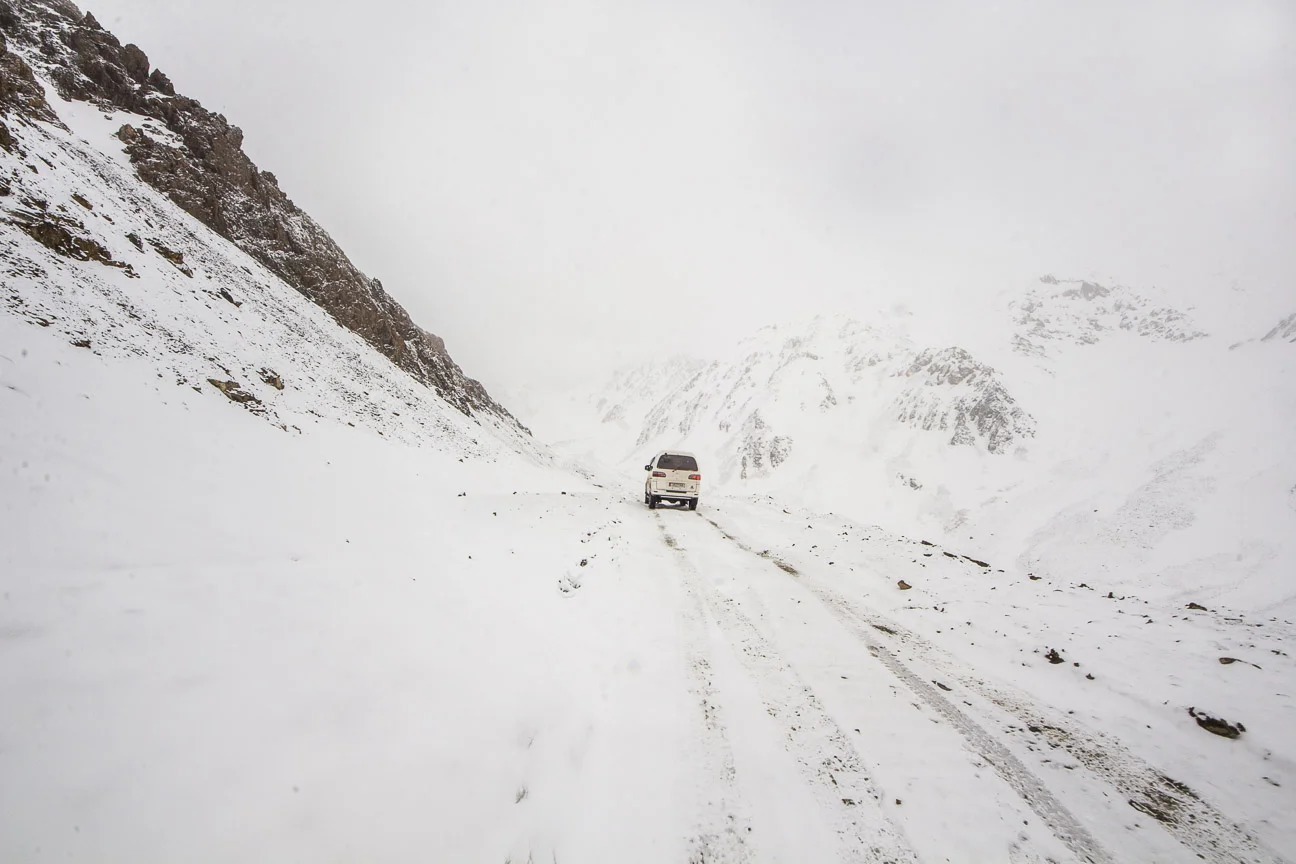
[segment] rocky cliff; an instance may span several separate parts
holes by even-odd
[[[13,146],[7,123],[59,123],[48,105],[37,74],[51,82],[63,99],[90,102],[106,112],[126,112],[146,120],[123,124],[116,133],[140,178],[209,228],[247,253],[399,367],[466,415],[482,412],[523,428],[477,381],[466,377],[439,338],[418,326],[377,280],[363,275],[324,231],[281,190],[273,174],[258,169],[242,150],[242,132],[220,115],[204,109],[198,101],[179,95],[163,71],[151,67],[145,52],[105,31],[92,15],[63,0],[0,1],[0,146]]]

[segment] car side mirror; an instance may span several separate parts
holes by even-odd
[[[653,470],[651,464],[649,464],[644,466],[644,470],[649,471]]]

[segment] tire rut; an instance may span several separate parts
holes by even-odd
[[[677,553],[679,565],[692,595],[718,625],[733,646],[739,661],[754,681],[769,715],[783,727],[787,751],[793,756],[837,836],[842,861],[894,864],[918,861],[916,854],[890,822],[880,807],[881,797],[861,758],[837,724],[828,715],[815,694],[732,601],[707,589],[694,565],[658,516],[658,525],[667,546]]]
[[[696,759],[702,765],[709,789],[717,793],[703,796],[703,811],[697,831],[689,839],[688,864],[743,864],[754,859],[746,838],[751,829],[751,817],[736,784],[735,760],[713,676],[706,636],[707,613],[705,605],[690,581],[686,579],[685,590],[688,595],[685,620],[685,648],[691,681],[690,690],[700,711],[703,730],[703,742]],[[675,548],[673,539],[667,535],[667,546]]]
[[[916,674],[855,622],[845,619],[846,624],[864,644],[870,654],[876,658],[913,693],[954,727],[964,738],[972,750],[993,767],[995,771],[1028,805],[1044,823],[1053,835],[1082,860],[1096,864],[1104,864],[1113,860],[1075,816],[1057,800],[1040,779],[988,731],[962,712],[933,685]],[[709,518],[704,517],[723,537],[743,550],[763,560],[768,560]],[[825,599],[821,591],[798,575],[798,582],[806,587],[842,619],[840,608]]]
[[[877,638],[879,632],[918,652],[922,660],[979,697],[1021,722],[1023,729],[1037,735],[1052,749],[1061,749],[1121,795],[1131,807],[1157,820],[1175,840],[1205,861],[1221,864],[1283,864],[1284,859],[1266,847],[1259,839],[1199,797],[1195,792],[1137,757],[1111,737],[1090,731],[1025,697],[987,684],[938,648],[895,622],[863,611],[838,594],[799,573],[798,584],[807,589],[865,644],[869,651],[914,692],[953,723],[972,745],[1053,829],[1053,818],[1062,820],[1054,833],[1080,855],[1101,855],[1090,860],[1110,860],[1075,818],[1044,788],[1041,780],[988,731],[915,673]],[[704,517],[722,536],[753,556],[764,557],[710,518]],[[1067,835],[1080,842],[1073,847]]]

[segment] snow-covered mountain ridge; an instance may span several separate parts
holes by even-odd
[[[707,488],[759,493],[933,537],[972,540],[979,554],[1017,562],[1026,569],[1079,576],[1094,566],[1138,580],[1174,570],[1183,585],[1231,595],[1248,608],[1293,602],[1282,575],[1295,565],[1296,462],[1283,443],[1296,422],[1295,362],[1277,329],[1233,349],[1199,329],[1187,313],[1127,288],[1045,277],[967,324],[977,349],[915,345],[903,316],[883,312],[865,323],[841,315],[764,328],[722,359],[678,358],[620,372],[591,395],[543,400],[564,418],[540,411],[525,416],[542,431],[570,430],[562,448],[633,471],[653,450],[681,446],[704,455]],[[580,425],[600,431],[579,435]]]
[[[0,1],[0,142],[7,202],[5,215],[10,308],[21,299],[30,312],[48,298],[33,284],[55,259],[94,262],[79,268],[84,282],[102,286],[141,274],[140,268],[164,259],[161,272],[198,280],[175,293],[192,289],[225,299],[234,309],[271,279],[296,291],[457,410],[524,432],[511,415],[453,362],[442,340],[414,324],[378,281],[361,274],[321,228],[280,190],[273,175],[257,168],[242,151],[242,132],[192,99],[177,94],[169,80],[136,45],[123,45],[94,19],[64,0],[42,0],[11,5]],[[44,248],[19,250],[21,233]],[[213,263],[207,247],[230,264]],[[253,310],[250,306],[235,314],[247,319]],[[230,245],[244,254],[230,257]],[[240,385],[252,376],[241,372]]]
[[[1021,298],[1010,303],[1016,330],[1013,339],[1013,349],[1023,354],[1047,356],[1049,343],[1094,344],[1115,331],[1127,331],[1148,339],[1180,342],[1205,338],[1207,333],[1197,329],[1187,314],[1168,306],[1158,306],[1126,285],[1108,286],[1082,279],[1060,279],[1047,274],[1039,279],[1042,286],[1028,289]]]

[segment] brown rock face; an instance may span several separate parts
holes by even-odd
[[[5,114],[16,113],[44,122],[57,123],[57,119],[46,101],[43,90],[35,79],[29,66],[23,59],[11,51],[8,42],[9,37],[19,30],[20,25],[12,7],[4,0],[0,0],[0,112]],[[6,129],[5,138],[9,135]]]
[[[467,377],[447,352],[443,340],[419,327],[378,281],[361,274],[325,231],[281,192],[273,175],[259,170],[242,150],[242,132],[192,99],[178,95],[163,72],[150,69],[146,53],[134,45],[125,45],[66,0],[13,4],[0,0],[0,35],[25,48],[24,55],[41,66],[63,96],[154,118],[180,138],[181,146],[164,143],[127,124],[118,133],[142,180],[257,260],[397,365],[465,414],[493,414],[511,427],[526,431],[509,412],[493,400],[480,383]],[[47,122],[57,122],[24,60],[0,43],[0,111]]]

